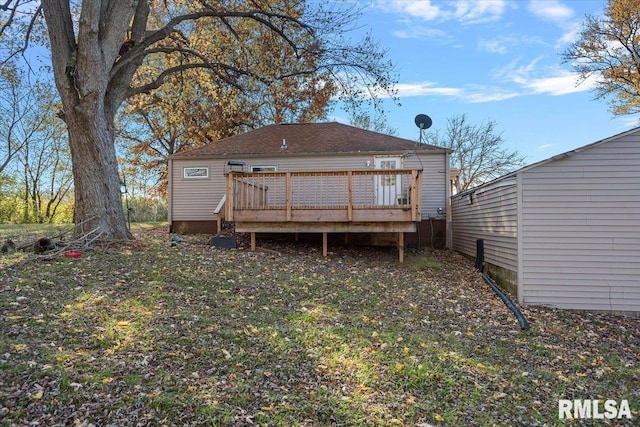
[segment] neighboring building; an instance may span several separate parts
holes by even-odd
[[[272,125],[218,141],[199,148],[169,156],[168,174],[169,184],[169,221],[172,232],[191,232],[218,233],[217,221],[224,212],[222,208],[226,192],[225,173],[241,170],[246,173],[266,171],[288,172],[317,171],[355,171],[385,169],[412,169],[421,171],[421,203],[419,207],[421,223],[413,238],[421,243],[444,247],[446,239],[446,211],[449,198],[449,150],[334,122],[328,123],[290,124]],[[412,243],[412,237],[407,235],[407,242]]]
[[[488,272],[499,283],[515,294],[521,304],[540,305],[571,309],[640,313],[640,127],[528,166],[488,183],[453,196],[451,205],[452,217],[451,225],[453,250],[475,257],[477,239],[484,239],[485,262]]]

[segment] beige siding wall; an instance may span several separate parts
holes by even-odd
[[[550,162],[524,171],[522,175],[522,278],[523,302],[566,308],[640,312],[640,133],[632,133],[579,152],[567,158]]]
[[[452,219],[451,224],[453,250],[475,257],[476,253],[476,239],[484,239],[485,257],[485,262],[505,269],[512,272],[517,272],[517,190],[514,177],[499,181],[488,187],[481,188],[474,192],[457,195],[452,198]]]
[[[436,155],[422,155],[418,156],[412,155],[405,158],[403,167],[413,169],[423,169],[422,202],[422,219],[433,218],[444,219],[447,206],[447,196],[446,191],[449,184],[449,178],[447,173],[446,158],[444,152]],[[442,213],[439,213],[438,209],[442,209]]]
[[[172,163],[171,180],[171,221],[215,220],[213,212],[225,193],[225,181],[224,176],[226,159],[207,159],[197,160],[173,159]],[[422,214],[423,218],[438,216],[438,208],[446,208],[446,192],[448,181],[445,171],[445,153],[414,155],[404,158],[403,168],[424,168],[423,183],[423,199]],[[363,169],[372,168],[373,156],[369,155],[346,155],[337,157],[279,157],[254,159],[238,157],[233,159],[246,162],[245,170],[249,171],[251,166],[277,166],[278,171],[298,171]],[[208,179],[183,179],[183,171],[184,167],[209,167],[209,175]]]
[[[215,220],[213,213],[218,203],[225,193],[224,164],[221,160],[173,160],[172,163],[170,192],[171,212],[170,217],[172,221],[184,221]],[[184,167],[209,167],[209,178],[183,178],[183,171]]]

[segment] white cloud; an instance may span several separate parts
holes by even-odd
[[[446,2],[427,0],[383,0],[373,3],[379,8],[402,16],[406,18],[411,17],[423,21],[445,21],[456,20],[463,23],[473,24],[487,22],[493,22],[499,20],[502,16],[507,4],[507,0],[458,0]]]
[[[530,79],[536,68],[537,63],[541,61],[543,57],[536,57],[526,64],[522,65],[519,64],[521,58],[517,58],[502,68],[494,71],[494,78],[500,80],[512,82],[516,83],[520,85],[525,85]]]
[[[412,24],[408,24],[406,29],[394,31],[393,33],[396,37],[401,38],[416,38],[420,39],[425,38],[429,38],[433,40],[445,41],[446,40],[451,40],[451,38],[446,32],[437,29],[425,27],[421,25]]]
[[[404,17],[410,17],[419,18],[423,20],[430,21],[442,18],[442,10],[437,6],[432,4],[431,0],[418,1],[414,0],[410,1],[395,0],[391,1],[387,0],[382,0],[374,3],[377,7],[386,11],[394,13]]]
[[[571,7],[556,0],[531,0],[528,5],[528,10],[535,16],[544,21],[554,24],[560,28],[563,32],[556,42],[556,47],[562,47],[575,41],[579,36],[581,28],[581,19],[575,17],[576,13]]]
[[[497,21],[502,17],[507,3],[505,0],[486,0],[482,1],[472,0],[459,0],[455,2],[455,9],[454,18],[462,22],[471,24]]]
[[[574,17],[574,11],[569,7],[564,5],[558,1],[554,0],[531,0],[528,5],[528,10],[535,15],[544,20],[550,21],[562,24]]]
[[[458,88],[438,87],[437,88],[433,82],[421,82],[417,83],[401,83],[396,86],[398,92],[398,96],[403,97],[436,95],[439,96],[453,96],[457,97],[462,96],[462,90]]]
[[[536,94],[548,94],[555,96],[564,95],[574,93],[589,91],[593,89],[596,82],[596,78],[590,78],[579,84],[578,83],[579,76],[575,73],[564,70],[560,70],[555,75],[547,77],[531,79],[522,85]]]
[[[440,18],[442,17],[443,11],[437,6],[433,5],[430,0],[424,1],[396,1],[392,2],[397,9],[411,16],[429,21]]]
[[[525,82],[523,86],[531,90],[536,94],[564,95],[577,92],[588,90],[587,88],[576,85],[576,76],[572,74],[567,74],[567,75],[535,79]]]
[[[478,49],[481,51],[490,52],[488,53],[506,54],[508,50],[507,48],[507,44],[503,38],[501,39],[495,39],[491,40],[481,39],[478,42]]]
[[[576,21],[568,25],[567,29],[565,31],[557,41],[557,46],[562,46],[567,45],[572,43],[578,39],[582,28],[581,23]]]
[[[469,93],[464,96],[465,100],[470,103],[479,103],[496,102],[505,100],[513,98],[519,96],[520,94],[516,92],[499,88],[487,88],[487,89],[479,91]]]
[[[515,83],[533,94],[547,94],[555,96],[587,91],[591,90],[594,86],[595,82],[595,78],[590,78],[578,85],[578,74],[573,72],[556,67],[544,67],[541,70],[538,64],[542,62],[543,57],[538,57],[523,65],[519,65],[519,59],[516,59],[506,66],[494,73],[494,77],[503,81]]]
[[[553,144],[544,144],[539,146],[534,150],[539,151],[545,151],[553,147],[555,145]]]
[[[396,86],[400,98],[420,96],[435,96],[456,98],[469,103],[479,103],[500,101],[518,96],[516,92],[499,88],[491,87],[467,88],[443,87],[439,87],[433,82],[420,82],[416,83],[403,83]]]
[[[499,36],[495,36],[489,39],[480,37],[477,46],[478,51],[501,54],[506,54],[515,46],[518,52],[522,52],[525,46],[537,46],[547,44],[539,36],[519,35],[503,35]]]

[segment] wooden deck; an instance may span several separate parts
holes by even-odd
[[[397,240],[400,262],[404,257],[404,232],[416,232],[416,224],[421,218],[422,171],[414,169],[387,169],[381,170],[306,171],[302,172],[231,172],[227,173],[225,201],[225,220],[234,222],[236,231],[251,233],[251,248],[255,251],[255,232],[318,232],[323,234],[323,255],[327,256],[327,232],[353,233],[398,232]]]

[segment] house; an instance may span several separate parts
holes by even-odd
[[[282,124],[271,125],[212,143],[196,149],[171,155],[168,159],[169,221],[172,232],[218,233],[220,219],[233,220],[238,231],[239,218],[244,218],[245,225],[251,222],[253,231],[312,232],[369,232],[410,230],[407,241],[444,247],[446,238],[446,208],[449,197],[449,150],[334,122],[324,123]],[[250,206],[238,206],[238,191],[251,191],[256,202]],[[325,205],[322,210],[327,217],[319,217],[321,199]],[[256,203],[259,198],[265,203],[259,211]],[[374,220],[364,212],[375,213]],[[417,175],[420,182],[411,182]],[[292,188],[301,184],[305,188]],[[235,203],[228,203],[233,196]]]
[[[483,239],[485,264],[488,274],[515,295],[521,304],[540,305],[569,309],[640,313],[640,127],[528,166],[493,181],[453,196],[451,205],[452,217],[451,225],[453,250],[475,257],[477,239]]]

